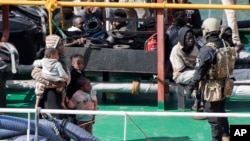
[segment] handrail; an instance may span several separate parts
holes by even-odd
[[[41,108],[40,113],[45,113],[64,114],[84,114],[103,115],[122,116],[126,115],[135,116],[167,116],[186,117],[198,116],[215,117],[231,117],[244,118],[248,118],[250,117],[250,113],[208,113],[190,112],[164,112],[166,111],[158,112],[151,112],[133,111],[100,111],[82,110],[64,110],[46,109],[42,109]],[[36,109],[21,108],[0,108],[0,112],[9,113],[35,113],[36,111]]]
[[[215,117],[231,117],[244,118],[248,118],[250,117],[250,113],[208,113],[192,112],[167,112],[163,111],[158,112],[154,112],[134,111],[103,111],[97,110],[99,111],[85,110],[68,110],[44,109],[40,109],[40,113],[68,114],[84,114],[103,115],[122,116],[128,115],[133,116],[167,116],[186,117],[198,116]],[[36,111],[36,109],[23,108],[0,108],[0,112],[7,113],[35,113]]]
[[[224,9],[243,10],[250,10],[250,5],[232,5],[212,4],[211,5],[205,4],[183,4],[163,3],[124,3],[108,2],[110,3],[104,2],[68,2],[58,1],[54,0],[55,2],[57,6],[71,6],[69,7],[78,6],[86,6],[99,7],[118,8],[144,8],[163,9],[169,8],[176,9],[222,9],[220,10]],[[35,1],[15,0],[7,0],[9,1],[4,0],[0,0],[0,4],[5,5],[33,5],[47,6],[45,5],[49,3],[46,1],[53,1],[53,0],[41,1]],[[50,2],[51,6],[54,6],[52,2]]]
[[[127,116],[167,116],[186,117],[198,116],[213,117],[227,117],[248,118],[250,117],[250,113],[208,113],[188,112],[164,112],[166,111],[160,112],[148,112],[134,111],[136,112],[130,111],[100,111],[80,110],[65,110],[45,109],[40,109],[39,113],[45,113],[64,114],[84,114],[103,115],[122,116],[124,116],[124,127],[123,131],[124,141],[126,141],[126,136],[127,130],[126,125],[127,127]],[[27,109],[21,108],[23,109],[17,108],[0,108],[0,112],[9,113],[27,113],[28,115],[28,121],[30,121],[30,114],[32,113],[36,113],[37,110],[35,109]],[[27,134],[29,138],[29,129],[27,129]],[[27,123],[30,124],[30,122]]]
[[[45,113],[64,114],[84,114],[103,115],[122,116],[124,116],[124,123],[123,136],[124,141],[126,141],[127,125],[127,116],[167,116],[186,117],[198,116],[213,117],[227,117],[248,118],[250,117],[250,113],[208,113],[188,112],[143,112],[137,111],[133,112],[129,111],[100,111],[80,110],[65,110],[45,109],[40,109],[39,113]],[[27,113],[28,115],[28,121],[30,121],[30,114],[32,113],[36,113],[37,111],[36,109],[32,109],[8,108],[0,108],[0,112],[9,113]],[[27,141],[28,140],[29,136],[29,128],[27,130],[28,139],[27,137]],[[30,128],[30,122],[28,122],[28,128],[29,126]]]
[[[225,9],[244,10],[250,10],[250,5],[221,5],[215,4],[211,5],[203,4],[181,4],[165,3],[167,2],[161,3],[127,3],[107,2],[68,2],[53,0],[40,1],[12,0],[0,0],[0,4],[5,5],[36,5],[45,6],[48,12],[49,20],[49,33],[52,34],[52,20],[51,22],[52,16],[52,11],[53,11],[59,6],[68,6],[72,7],[76,6],[93,7],[100,7],[119,8],[144,8],[163,9],[169,8],[174,9],[222,9],[220,10]]]

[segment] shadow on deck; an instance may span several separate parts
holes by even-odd
[[[151,141],[195,141],[189,138],[191,137],[185,136],[181,136],[183,137],[155,137],[148,139],[142,139],[128,140],[126,141],[148,141],[146,140]]]

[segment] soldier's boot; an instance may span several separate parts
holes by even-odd
[[[204,108],[203,104],[204,106],[203,102],[200,101],[196,99],[195,102],[196,108],[195,106],[196,110],[195,108],[196,112],[204,112]],[[192,116],[192,119],[197,120],[205,120],[208,118],[204,116]]]
[[[230,137],[228,136],[223,136],[222,139],[222,141],[230,141]]]

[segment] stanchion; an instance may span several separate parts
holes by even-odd
[[[6,76],[5,78],[4,73],[3,71],[2,73],[0,69],[0,101],[1,100],[0,104],[0,108],[5,108],[6,106],[6,86],[5,88],[6,84]]]

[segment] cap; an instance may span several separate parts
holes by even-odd
[[[46,48],[56,48],[58,44],[61,40],[61,38],[57,35],[50,35],[46,36]]]

